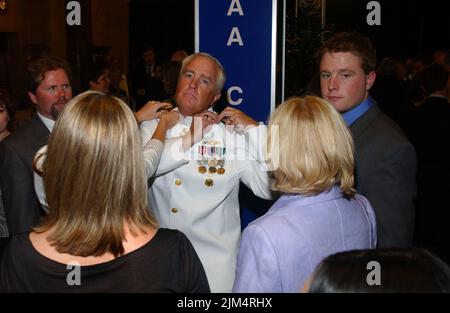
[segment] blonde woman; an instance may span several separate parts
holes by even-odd
[[[376,226],[374,212],[367,199],[355,193],[353,173],[354,169],[353,146],[351,135],[341,117],[329,103],[317,97],[308,96],[289,99],[274,112],[270,120],[270,127],[279,127],[279,142],[272,142],[276,139],[269,134],[268,145],[279,149],[278,167],[274,169],[272,189],[281,193],[281,197],[266,214],[252,223],[244,230],[239,250],[237,272],[233,292],[298,292],[317,264],[325,257],[335,252],[352,249],[375,248],[376,242]]]
[[[179,113],[176,111],[168,113],[169,112],[162,107],[167,106],[167,103],[154,101],[149,101],[138,111],[133,113],[138,124],[142,122],[155,119],[159,119],[158,127],[156,129],[152,137],[145,143],[143,152],[144,154],[145,172],[148,179],[152,177],[155,172],[163,151],[163,144],[165,140],[166,132],[178,122],[179,118]],[[36,152],[33,162],[33,167],[34,171],[33,176],[35,191],[42,208],[46,212],[48,212],[48,207],[46,199],[42,177],[42,166],[47,150],[47,144]],[[97,91],[88,91],[82,94],[94,93]]]
[[[187,237],[179,231],[158,228],[157,223],[149,211],[147,203],[147,177],[139,132],[134,115],[124,103],[115,97],[95,92],[86,92],[72,99],[59,118],[50,137],[45,160],[43,164],[43,178],[49,211],[39,226],[31,232],[14,236],[5,251],[0,268],[0,291],[7,292],[209,292],[209,287],[202,264]]]

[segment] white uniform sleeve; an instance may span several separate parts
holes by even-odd
[[[177,168],[188,163],[190,159],[185,156],[188,154],[183,152],[182,143],[182,137],[176,137],[174,138],[169,138],[165,140],[165,142],[160,162],[155,174],[155,176],[160,176],[172,171]]]
[[[42,176],[38,174],[35,172],[33,172],[33,176],[35,191],[38,198],[39,202],[46,213],[48,213],[48,205],[46,199],[45,191]],[[47,149],[47,145],[37,151],[35,155],[34,159],[37,159],[36,163],[36,167],[38,170],[42,170],[42,166],[45,159],[45,157]]]
[[[159,161],[159,165],[156,161],[157,166],[154,175],[159,176],[171,171],[189,162],[184,156],[182,148],[182,137],[176,137],[174,138],[167,138],[163,146],[160,160]],[[159,121],[155,119],[150,121],[145,121],[140,124],[140,129],[141,137],[143,142],[147,142],[151,139]]]
[[[152,140],[148,141],[144,148],[144,155],[145,167],[147,178],[149,178],[153,176],[156,171],[156,169],[160,160],[163,149],[163,143],[160,141],[156,139],[150,139]]]
[[[247,150],[246,157],[249,166],[245,166],[241,177],[241,181],[252,190],[255,195],[264,199],[272,199],[272,194],[270,188],[270,181],[268,167],[266,163],[264,150],[266,146],[267,136],[267,127],[264,125],[260,125],[251,129],[245,134],[245,146]]]

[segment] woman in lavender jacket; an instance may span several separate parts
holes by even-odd
[[[273,180],[272,189],[281,193],[281,197],[266,214],[252,223],[244,230],[241,240],[233,292],[299,292],[317,264],[328,255],[341,251],[358,249],[375,248],[377,237],[374,211],[366,198],[354,191],[354,173],[353,142],[351,136],[342,118],[328,102],[317,97],[307,96],[300,98],[290,98],[271,115],[270,126],[278,126],[279,133],[271,131],[268,140],[268,145],[271,149],[271,165],[273,169]]]

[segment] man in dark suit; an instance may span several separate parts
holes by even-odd
[[[449,74],[445,68],[437,64],[433,64],[418,73],[418,80],[426,98],[422,105],[413,112],[411,127],[408,132],[410,138],[416,149],[419,161],[418,172],[418,195],[417,204],[416,237],[417,242],[437,254],[450,264],[450,230],[449,226],[450,214],[450,205],[447,194],[450,189],[450,154],[444,146],[450,136],[450,104],[447,97],[447,85]]]
[[[60,112],[72,97],[72,92],[70,78],[71,73],[69,65],[63,60],[52,57],[45,57],[32,62],[27,68],[27,84],[28,96],[36,106],[36,115],[26,124],[0,143],[0,185],[3,193],[6,217],[10,235],[28,231],[38,223],[41,213],[41,208],[35,193],[33,182],[32,160],[37,150],[47,143],[48,137]]]
[[[151,46],[147,46],[142,53],[142,58],[134,68],[131,75],[132,88],[132,92],[135,102],[135,110],[137,111],[145,105],[150,100],[162,101],[164,97],[164,91],[162,82],[155,74],[156,65],[155,60],[155,54],[154,50]]]
[[[416,193],[416,183],[415,178],[417,161],[415,151],[412,145],[406,138],[399,127],[381,111],[376,103],[369,95],[369,91],[375,81],[376,53],[369,39],[357,33],[344,32],[336,34],[329,39],[320,49],[317,54],[318,61],[320,65],[320,82],[322,96],[327,100],[341,113],[343,118],[350,127],[355,143],[355,186],[358,191],[369,199],[375,211],[377,220],[378,247],[401,246],[412,246],[415,213],[414,200]]]

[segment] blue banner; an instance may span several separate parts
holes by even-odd
[[[227,94],[227,100],[228,104],[238,108],[257,121],[266,121],[270,113],[275,108],[275,88],[276,0],[196,0],[196,51],[209,53],[219,59],[226,71],[227,81],[224,88]]]
[[[196,0],[195,4],[196,14],[196,52],[206,52],[216,57],[222,64],[225,70],[227,78],[224,88],[226,92],[228,104],[242,111],[257,121],[267,122],[269,115],[275,108],[276,33],[277,0]],[[239,194],[242,229],[255,218],[265,213],[272,203],[255,197],[248,188],[242,185]]]

